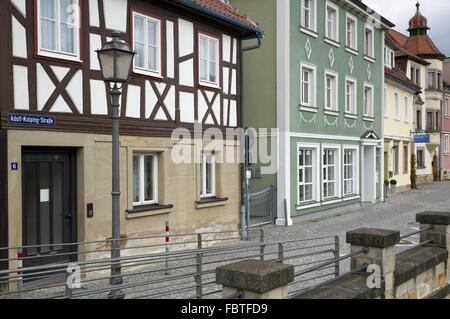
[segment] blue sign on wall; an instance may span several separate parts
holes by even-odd
[[[8,117],[8,124],[22,125],[39,126],[54,126],[56,123],[56,119],[55,117],[43,116],[27,115],[19,114],[9,114]]]
[[[14,171],[18,171],[19,167],[18,163],[16,162],[12,163],[11,164],[11,170]]]
[[[430,137],[430,135],[416,135],[414,138],[414,143],[417,144],[429,144],[431,140]]]

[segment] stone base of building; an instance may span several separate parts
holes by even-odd
[[[433,183],[434,181],[434,179],[432,175],[419,175],[421,176],[417,176],[417,184],[422,184]]]

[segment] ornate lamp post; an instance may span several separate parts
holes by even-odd
[[[121,32],[113,32],[111,41],[104,44],[102,49],[97,51],[99,61],[103,79],[108,85],[110,89],[112,112],[112,215],[112,228],[111,265],[111,272],[110,285],[121,285],[123,282],[121,275],[120,254],[120,176],[120,133],[119,129],[120,121],[120,113],[119,113],[121,90],[123,83],[127,82],[135,53],[130,49],[128,44],[121,40]],[[110,292],[110,298],[123,298],[124,295],[119,288]]]

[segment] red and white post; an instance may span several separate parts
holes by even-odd
[[[165,268],[165,275],[170,275],[169,266],[169,262],[170,244],[170,226],[169,221],[166,221],[166,225],[165,229],[166,235],[165,241],[166,245],[165,249],[166,253]]]

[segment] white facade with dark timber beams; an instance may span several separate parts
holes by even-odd
[[[128,82],[123,87],[121,103],[121,234],[128,237],[163,233],[168,220],[174,233],[191,233],[199,230],[236,230],[239,225],[240,195],[240,165],[218,161],[229,152],[238,152],[238,141],[218,138],[222,150],[213,152],[201,141],[188,143],[195,158],[191,163],[175,164],[170,155],[176,143],[170,138],[174,129],[181,128],[193,135],[194,126],[201,124],[203,129],[216,128],[223,133],[228,128],[240,128],[240,62],[241,40],[262,37],[262,32],[255,22],[222,1],[148,0],[6,0],[0,2],[0,36],[3,41],[0,51],[0,95],[0,161],[3,165],[0,171],[0,201],[5,204],[0,209],[0,247],[75,242],[109,238],[111,225],[111,108],[109,91],[102,78],[96,52],[111,36],[112,31],[121,31],[122,37],[137,52]]]

